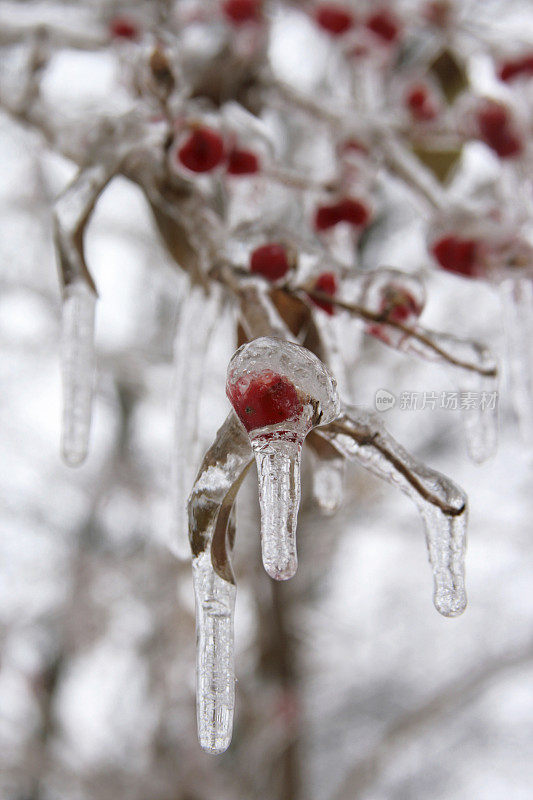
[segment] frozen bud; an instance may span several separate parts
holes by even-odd
[[[368,277],[363,293],[363,304],[366,309],[380,315],[387,322],[411,327],[416,324],[425,304],[425,289],[423,284],[417,276],[390,269],[379,269]],[[402,331],[386,324],[372,323],[367,328],[367,332],[388,344],[396,346],[404,335]]]
[[[312,292],[318,292],[329,295],[333,297],[337,294],[338,288],[338,279],[334,272],[324,272],[317,277],[313,283],[312,288]],[[313,304],[331,316],[335,315],[335,308],[334,304],[322,298],[314,297],[312,293],[309,293],[309,298]]]
[[[227,174],[235,176],[239,176],[257,174],[260,170],[260,164],[258,156],[252,151],[246,149],[234,148],[228,153],[227,168]]]
[[[136,21],[128,17],[117,16],[112,19],[109,24],[109,31],[112,37],[118,39],[137,40],[140,36],[140,31]]]
[[[486,101],[478,110],[476,115],[477,135],[486,144],[501,158],[512,158],[520,155],[523,150],[523,142],[518,132],[514,121],[508,108],[501,104],[493,101]]]
[[[405,96],[405,104],[413,119],[418,122],[428,122],[434,120],[438,115],[438,107],[433,96],[431,91],[427,85],[421,83],[409,87]]]
[[[448,234],[436,240],[431,247],[432,254],[438,263],[444,270],[467,277],[474,278],[483,274],[483,269],[481,263],[481,244],[473,238],[463,238],[454,234]]]
[[[235,26],[239,26],[260,21],[261,17],[261,0],[226,0],[222,4],[222,12],[229,23]]]
[[[508,60],[502,63],[498,71],[498,75],[501,80],[505,82],[511,82],[518,78],[529,78],[533,77],[533,54],[528,54],[516,59]]]
[[[341,36],[351,29],[354,25],[354,17],[348,8],[342,5],[334,3],[324,3],[317,6],[314,14],[317,25],[332,36],[336,37]]]
[[[294,261],[294,257],[282,243],[269,243],[255,249],[250,256],[250,272],[261,275],[271,282],[277,281],[285,277],[293,265]]]
[[[363,227],[369,222],[370,216],[370,212],[366,204],[358,199],[346,197],[341,199],[337,202],[333,204],[320,206],[316,209],[314,221],[315,228],[318,232],[327,230],[342,222],[347,223],[355,227]]]
[[[256,461],[258,474],[263,562],[268,575],[280,581],[293,577],[297,567],[296,542],[296,526],[300,497],[300,472],[302,447],[305,437],[313,427],[330,423],[339,413],[339,401],[335,379],[321,361],[304,347],[278,339],[262,337],[244,345],[235,353],[229,364],[226,387],[227,395],[237,415],[248,432]]]
[[[366,19],[365,26],[378,38],[384,43],[389,44],[396,42],[400,34],[400,26],[398,21],[390,9],[384,8],[373,13]]]
[[[207,127],[199,127],[193,130],[177,152],[177,158],[180,163],[189,170],[196,173],[202,173],[211,171],[219,165],[224,157],[224,142],[222,136],[217,131]]]

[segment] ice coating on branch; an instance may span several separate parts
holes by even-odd
[[[220,313],[221,297],[216,287],[212,287],[209,296],[200,286],[193,286],[181,305],[174,341],[174,370],[173,389],[174,435],[171,470],[172,489],[171,493],[173,509],[170,542],[171,548],[182,559],[189,555],[187,500],[201,460],[199,432],[199,408],[206,376],[205,365],[206,354]]]
[[[434,604],[439,613],[449,617],[460,615],[466,606],[466,596],[464,584],[464,558],[466,546],[467,499],[462,490],[446,477],[420,463],[405,451],[384,429],[376,415],[347,406],[339,418],[319,433],[348,458],[358,461],[361,465],[389,483],[398,487],[412,499],[417,506],[423,519],[429,556],[434,578]]]
[[[230,560],[234,536],[232,513],[235,498],[247,468],[253,459],[249,441],[244,430],[232,412],[218,433],[215,442],[205,456],[189,500],[189,523],[190,541],[193,557],[193,575],[196,609],[197,643],[197,720],[199,741],[205,752],[220,753],[227,749],[231,740],[233,720],[235,675],[233,645],[234,612],[236,589]]]
[[[62,313],[61,355],[62,367],[63,393],[62,433],[61,450],[63,458],[70,466],[80,465],[87,456],[92,413],[92,404],[94,387],[95,353],[94,335],[96,296],[84,281],[80,280],[67,285],[64,290]]]
[[[533,442],[533,283],[531,278],[508,278],[500,283],[500,293],[508,357],[508,378],[510,386],[512,403],[518,420],[520,432],[525,442]]]
[[[229,364],[226,391],[237,415],[248,432],[257,464],[261,518],[261,534],[263,561],[267,573],[278,581],[293,577],[297,567],[296,540],[296,526],[300,497],[301,452],[304,439],[313,427],[331,422],[339,413],[339,402],[335,380],[321,361],[304,347],[288,342],[268,337],[262,337],[242,346],[234,355]]]

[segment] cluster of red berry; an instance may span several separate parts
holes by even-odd
[[[191,172],[200,173],[210,172],[224,162],[228,175],[250,175],[258,173],[260,169],[259,158],[253,151],[233,146],[227,153],[222,135],[217,131],[207,127],[197,127],[190,134],[177,151],[177,160]]]
[[[343,35],[355,27],[358,23],[352,11],[345,6],[334,3],[322,3],[315,8],[314,17],[318,26],[332,36],[338,37]],[[363,26],[385,44],[391,44],[397,41],[400,35],[400,24],[390,9],[386,8],[380,8],[367,16],[362,22]]]

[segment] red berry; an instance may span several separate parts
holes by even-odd
[[[259,160],[255,153],[251,151],[238,149],[234,149],[229,153],[227,169],[228,174],[235,175],[247,175],[256,173],[260,170]]]
[[[413,295],[404,289],[397,287],[387,287],[384,292],[380,309],[380,313],[384,314],[388,320],[392,322],[403,323],[415,316],[419,316],[421,309]]]
[[[405,99],[406,104],[413,117],[419,121],[429,121],[433,119],[437,116],[437,110],[430,96],[428,88],[422,84],[418,84],[409,89]]]
[[[326,272],[318,276],[314,283],[313,288],[315,290],[331,296],[335,296],[338,289],[338,283],[336,275],[330,272]],[[330,315],[334,315],[335,311],[335,306],[331,303],[311,297],[310,296],[311,301],[318,307]]]
[[[318,25],[333,36],[341,36],[353,27],[354,23],[354,17],[345,7],[331,3],[333,4],[322,4],[317,7],[315,11],[315,19]]]
[[[510,81],[519,76],[533,76],[533,55],[529,55],[518,59],[504,62],[501,66],[498,73],[501,80],[506,82]]]
[[[260,0],[225,0],[222,5],[222,11],[228,21],[237,26],[252,22],[257,22],[260,18],[261,8],[261,4]]]
[[[521,154],[523,147],[522,142],[514,130],[510,116],[506,108],[498,103],[488,103],[478,111],[477,120],[480,138],[502,158],[512,157]]]
[[[224,154],[224,145],[223,140],[219,133],[209,128],[197,128],[191,133],[189,137],[181,147],[178,152],[178,158],[182,165],[194,172],[200,173],[207,172],[213,169],[222,161]]]
[[[356,226],[363,226],[368,222],[370,215],[368,208],[359,200],[349,198],[345,198],[338,203],[337,207],[340,218],[340,221],[346,222]]]
[[[326,230],[341,222],[345,222],[355,226],[363,226],[368,222],[370,215],[368,208],[361,201],[351,198],[344,198],[335,204],[327,206],[321,206],[316,210],[314,222],[315,228],[319,231]]]
[[[132,20],[125,17],[115,17],[110,21],[109,28],[111,35],[115,38],[121,38],[133,40],[139,38],[139,29],[136,23]]]
[[[279,280],[286,275],[290,268],[289,260],[286,249],[281,244],[273,243],[259,247],[252,252],[250,258],[250,271],[256,274],[260,274],[272,282]]]
[[[384,9],[373,14],[365,21],[366,27],[385,42],[390,43],[394,42],[398,38],[400,31],[399,26],[397,21],[390,11]]]
[[[318,207],[315,213],[314,225],[317,231],[327,230],[340,222],[340,218],[337,205],[333,205],[331,206],[322,206]]]
[[[478,273],[478,244],[475,240],[467,239],[469,240],[461,239],[453,235],[448,235],[435,242],[432,248],[432,253],[442,268],[448,271],[468,277],[475,277]]]
[[[271,425],[282,423],[299,415],[303,407],[295,386],[284,376],[275,373],[270,370],[266,370],[260,374],[255,376],[242,378],[228,388],[227,393],[237,415],[245,427],[249,431]]]

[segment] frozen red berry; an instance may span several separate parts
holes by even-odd
[[[341,222],[345,222],[357,227],[366,225],[370,217],[370,213],[366,205],[357,199],[351,198],[343,198],[334,204],[330,205],[319,206],[315,213],[314,223],[316,230],[321,231],[327,230]]]
[[[533,54],[530,54],[517,59],[504,62],[500,67],[498,73],[499,76],[502,81],[507,82],[511,81],[518,77],[533,77]]]
[[[210,171],[220,164],[224,156],[224,143],[220,134],[209,128],[205,127],[195,129],[180,148],[178,152],[178,158],[182,165],[191,171],[201,173]]]
[[[477,122],[480,138],[503,159],[520,155],[523,149],[523,144],[515,129],[509,112],[505,106],[495,102],[488,102],[477,113]]]
[[[343,6],[332,3],[326,3],[318,5],[315,11],[315,19],[319,27],[335,37],[343,35],[354,26],[354,18],[350,11]]]
[[[273,282],[283,278],[289,270],[291,265],[286,249],[282,244],[276,243],[271,243],[257,248],[251,253],[250,260],[250,270],[252,273],[259,274]]]
[[[137,23],[128,17],[114,17],[109,24],[109,29],[112,37],[133,40],[139,38],[140,32]]]
[[[256,22],[260,19],[261,13],[261,4],[260,0],[225,0],[222,5],[222,10],[224,15],[228,21],[237,26],[252,22]]]
[[[478,243],[472,239],[462,239],[453,235],[448,235],[438,240],[433,244],[432,253],[442,268],[450,272],[462,275],[468,277],[475,277],[479,271],[478,261],[479,247]]]
[[[421,311],[420,307],[414,296],[404,288],[393,286],[387,286],[383,291],[381,306],[380,311],[386,318],[389,322],[404,323],[414,317],[418,317]]]
[[[400,32],[399,24],[392,12],[387,9],[382,9],[370,15],[365,22],[366,27],[371,31],[379,38],[385,42],[390,44],[394,42],[398,39]]]
[[[436,118],[438,112],[436,105],[432,98],[428,87],[423,84],[416,84],[409,88],[405,97],[405,103],[411,114],[414,119],[421,122],[430,121]]]
[[[228,397],[234,408],[237,415],[243,424],[247,431],[281,423],[296,417],[302,412],[303,408],[298,392],[289,379],[270,370],[266,370],[257,375],[243,377],[233,384],[227,387]]]
[[[318,276],[313,285],[313,290],[335,297],[338,290],[338,282],[337,277],[334,273],[326,272]],[[334,315],[335,311],[335,306],[330,302],[310,296],[311,301],[318,307],[330,315]]]
[[[256,174],[260,169],[259,159],[256,154],[248,150],[235,148],[228,154],[227,169],[229,175],[245,175]]]

